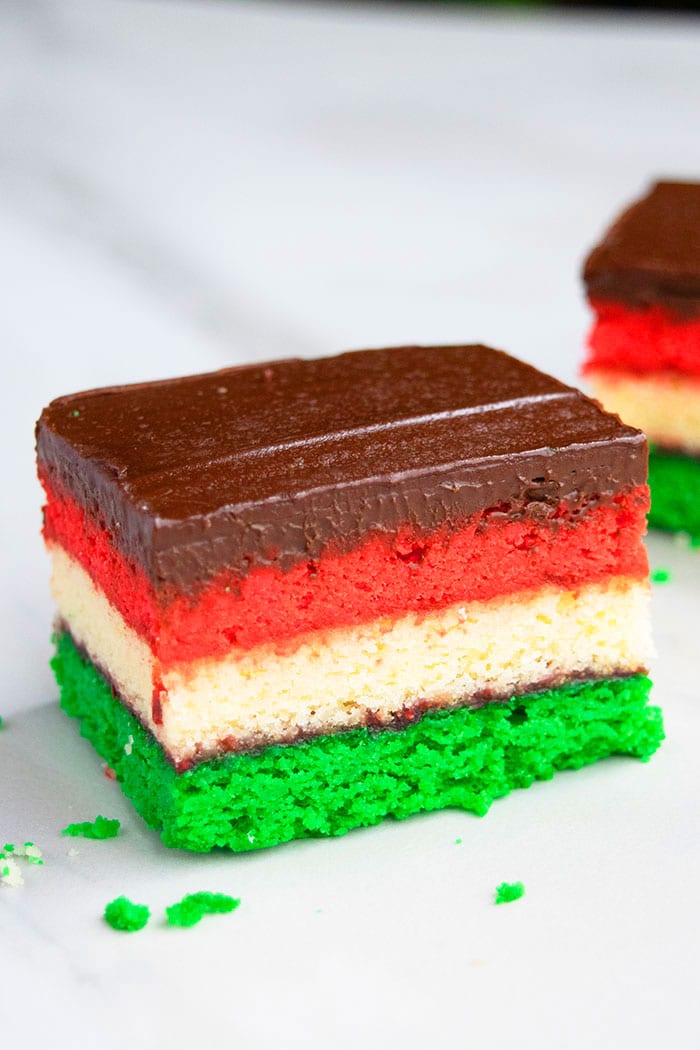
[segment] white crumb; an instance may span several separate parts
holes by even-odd
[[[41,849],[32,842],[25,842],[23,845],[15,847],[14,856],[24,858],[30,863],[39,864],[43,864],[43,855]]]
[[[19,865],[12,859],[3,855],[0,859],[0,883],[14,888],[23,885],[24,881]]]
[[[681,532],[676,532],[673,536],[673,541],[676,546],[684,550],[689,548],[692,549],[693,545],[693,539],[689,533]]]
[[[134,740],[133,735],[130,734],[128,738],[127,742],[124,746],[124,753],[128,756],[132,754]]]

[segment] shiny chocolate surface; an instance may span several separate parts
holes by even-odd
[[[471,514],[502,505],[506,515],[543,517],[561,502],[606,501],[623,488],[646,481],[646,445],[643,436],[576,391],[501,352],[481,346],[411,347],[352,352],[315,360],[288,359],[166,381],[102,389],[58,398],[45,409],[36,428],[39,468],[55,491],[66,491],[109,530],[113,543],[143,568],[155,584],[194,589],[225,568],[243,577],[256,566],[273,565],[285,570],[303,560],[314,560],[329,548],[342,552],[360,544],[369,534],[393,533],[406,526],[421,532],[458,524]]]
[[[630,206],[609,229],[601,243],[593,249],[585,264],[584,279],[590,299],[615,301],[637,308],[658,304],[685,318],[700,316],[700,182],[669,182],[656,182],[646,196]]]

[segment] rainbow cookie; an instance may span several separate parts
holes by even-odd
[[[648,705],[648,565],[642,541],[648,504],[645,439],[580,393],[493,349],[463,346],[362,351],[318,360],[286,360],[168,381],[99,390],[57,399],[43,413],[37,428],[39,474],[46,492],[44,535],[53,563],[52,589],[58,608],[55,666],[64,710],[76,717],[143,817],[172,845],[201,851],[220,845],[241,851],[307,836],[338,834],[382,819],[451,806],[483,814],[495,797],[616,752],[647,758],[663,738],[659,711]]]
[[[661,529],[685,532],[700,540],[700,183],[662,182],[655,184],[647,195],[623,213],[586,261],[584,276],[588,296],[596,317],[589,339],[589,354],[583,370],[597,396],[606,407],[645,432],[651,444],[650,479],[652,498],[650,524]]]

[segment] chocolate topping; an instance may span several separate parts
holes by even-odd
[[[627,209],[608,231],[604,239],[590,254],[585,264],[584,277],[589,297],[593,300],[613,300],[637,309],[658,304],[687,319],[700,315],[700,183],[678,182],[660,182],[655,184],[647,195]]]
[[[500,352],[480,346],[366,350],[317,360],[290,359],[166,381],[102,389],[56,399],[42,414],[37,427],[38,464],[52,486],[68,492],[110,531],[113,544],[141,566],[155,585],[194,590],[224,568],[244,577],[255,566],[273,565],[285,571],[299,562],[316,560],[325,550],[347,551],[374,533],[395,533],[405,525],[419,531],[458,526],[468,515],[488,509],[538,518],[551,513],[563,501],[572,505],[609,500],[620,490],[646,481],[645,438],[577,391]]]

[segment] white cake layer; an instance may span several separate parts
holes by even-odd
[[[446,706],[508,696],[582,676],[599,677],[646,669],[651,653],[647,581],[617,577],[571,591],[550,589],[450,607],[429,615],[382,619],[359,626],[314,632],[281,646],[264,645],[248,650],[233,649],[223,658],[200,659],[162,673],[148,645],[126,623],[78,563],[60,547],[52,545],[53,592],[61,618],[95,664],[108,675],[123,700],[151,730],[177,764],[224,749],[254,746],[371,723],[391,723],[419,704]],[[152,710],[153,684],[162,682],[162,724],[154,724]]]
[[[686,452],[691,455],[700,455],[700,379],[670,373],[638,374],[608,370],[594,370],[588,376],[595,396],[607,410],[617,413],[624,422],[636,426],[644,432],[652,443]]]

